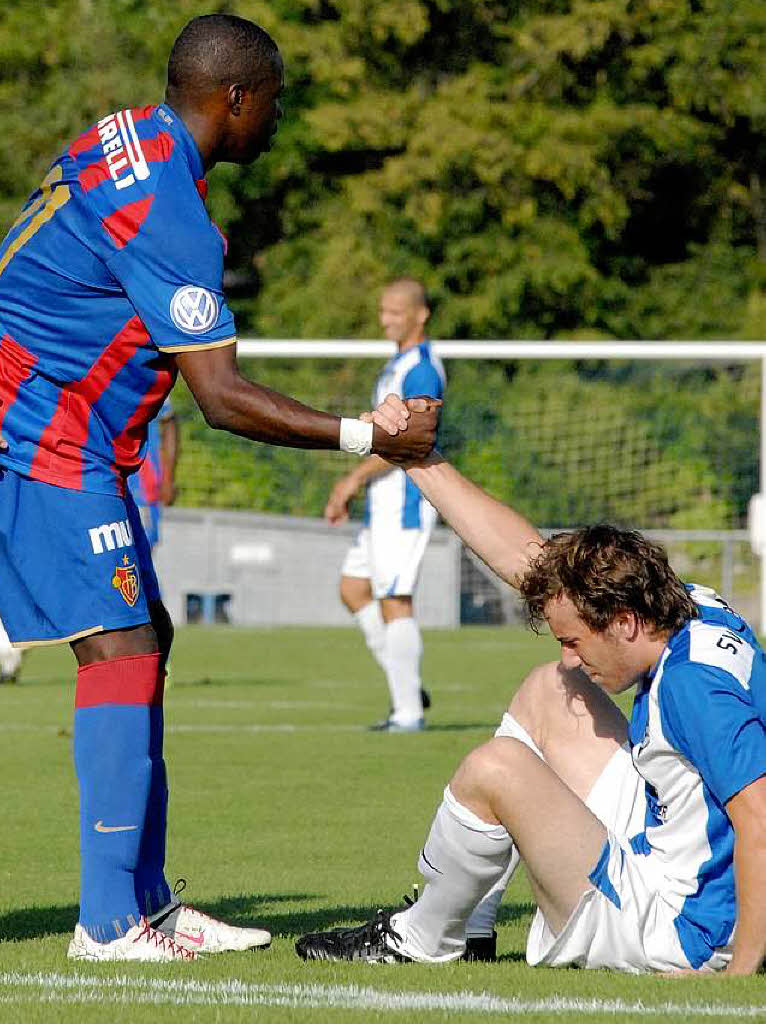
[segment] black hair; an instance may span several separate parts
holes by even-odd
[[[237,84],[253,89],[262,81],[279,73],[279,51],[277,45],[267,32],[251,21],[229,14],[211,14],[195,18],[186,25],[174,42],[168,61],[167,94],[169,99],[175,96],[204,95],[215,91],[222,86]]]

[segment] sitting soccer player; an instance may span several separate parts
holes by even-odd
[[[401,912],[381,914],[360,928],[303,936],[295,947],[303,958],[450,961],[464,955],[468,928],[490,939],[497,897],[520,855],[524,861],[538,908],[526,946],[530,964],[605,967],[635,972],[713,970],[742,974],[758,971],[766,952],[766,670],[763,653],[750,627],[711,589],[681,584],[662,549],[635,532],[597,525],[543,541],[524,519],[482,492],[439,458],[408,470],[414,482],[470,547],[505,580],[519,587],[533,626],[546,622],[561,646],[561,662],[532,671],[517,693],[495,737],[465,757],[446,789],[418,863],[427,883],[421,900]],[[608,697],[638,687],[629,725]]]

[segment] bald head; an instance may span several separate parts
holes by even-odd
[[[204,98],[225,87],[238,84],[254,91],[262,81],[281,75],[281,60],[276,43],[266,32],[253,22],[233,15],[213,14],[195,18],[186,25],[172,47],[168,64],[167,100],[173,107],[181,101]]]
[[[386,337],[396,342],[400,351],[421,343],[425,338],[425,327],[430,315],[426,290],[421,282],[411,277],[400,277],[390,282],[382,294],[380,304],[380,321]]]
[[[425,287],[420,281],[412,277],[404,276],[395,279],[388,284],[384,293],[397,293],[405,301],[414,307],[428,308],[428,299]]]

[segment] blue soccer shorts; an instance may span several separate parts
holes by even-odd
[[[159,598],[159,590],[151,559],[151,552],[133,499],[64,489],[5,470],[0,473],[0,617],[13,644],[20,647],[71,641],[98,632],[132,627],[150,622],[149,603]]]

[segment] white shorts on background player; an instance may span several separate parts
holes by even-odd
[[[436,511],[423,497],[403,470],[395,468],[373,480],[368,486],[365,525],[346,555],[341,575],[369,579],[374,599],[396,596],[412,596],[416,584],[420,566],[436,517]],[[433,352],[428,340],[393,356],[383,368],[373,389],[372,404],[377,407],[390,393],[406,399],[421,395],[442,398],[446,377],[442,362]]]
[[[554,936],[539,909],[535,914],[527,941],[527,961],[532,965],[562,966],[573,965],[589,968],[608,968],[632,972],[673,970],[690,967],[674,925],[680,910],[669,899],[668,885],[654,857],[633,853],[628,838],[644,830],[646,813],[645,782],[635,769],[627,745],[616,752],[593,787],[585,803],[608,829],[608,840],[598,864],[589,877],[596,887],[584,894],[561,932]],[[730,958],[729,948],[717,951],[702,970],[723,969]]]
[[[352,577],[369,579],[374,599],[395,596],[409,596],[413,594],[424,554],[436,519],[436,512],[428,502],[420,498],[420,526],[403,527],[400,515],[371,514],[371,525],[363,527],[358,533],[354,543],[348,551],[342,567],[342,575]],[[401,470],[394,470],[389,476],[400,473],[404,476]]]

